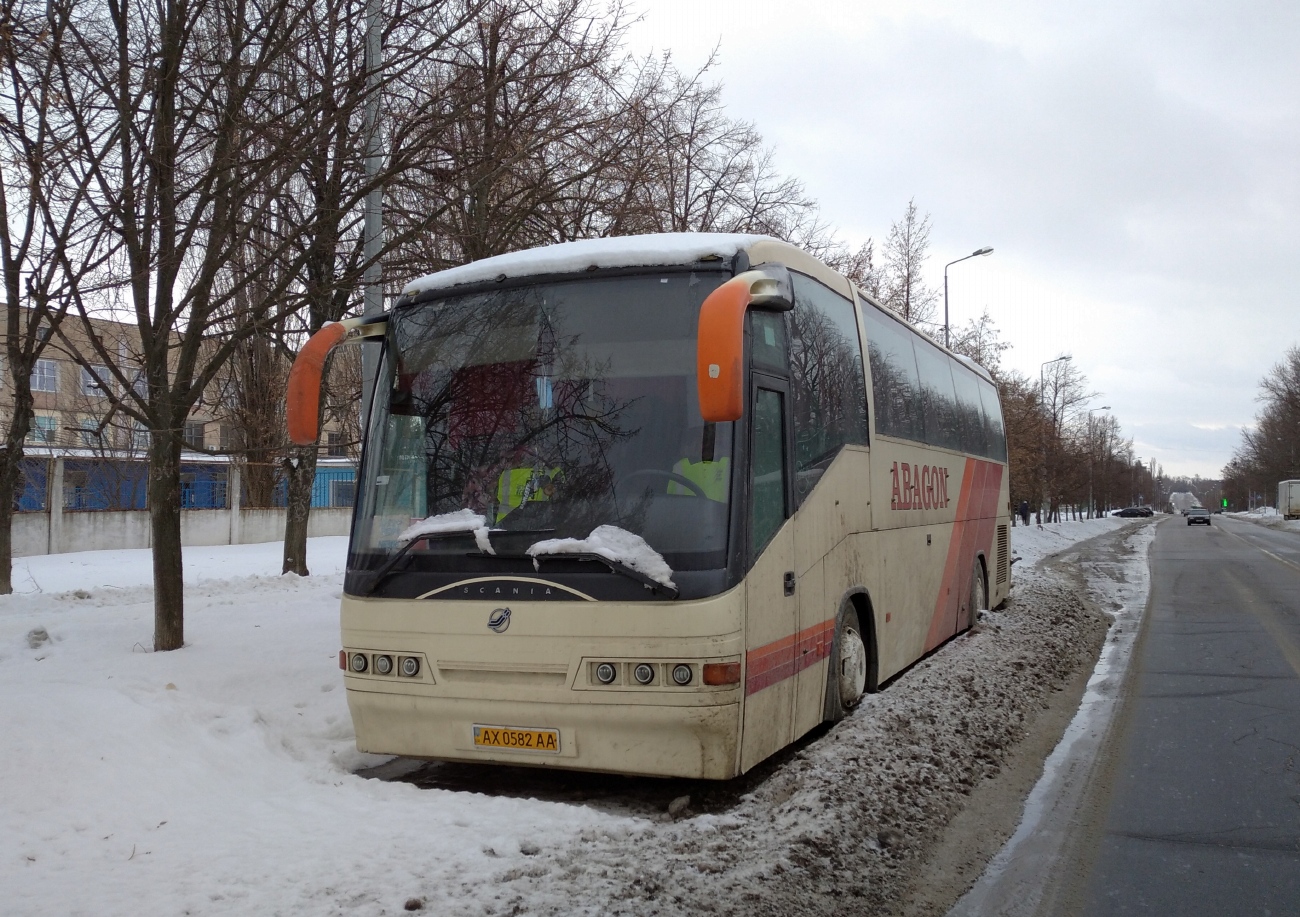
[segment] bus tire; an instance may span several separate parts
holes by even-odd
[[[968,599],[969,600],[967,629],[974,627],[978,620],[980,611],[986,608],[988,599],[987,589],[983,567],[980,558],[976,557],[973,567]]]
[[[838,617],[829,659],[824,716],[825,722],[837,722],[858,705],[867,688],[868,667],[869,663],[868,651],[857,613],[852,605],[846,605]]]

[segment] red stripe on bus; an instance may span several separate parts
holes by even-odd
[[[790,678],[829,655],[834,635],[835,619],[830,619],[799,632],[750,651],[746,656],[746,696]]]
[[[979,547],[990,543],[995,523],[1003,470],[1000,464],[968,458],[963,474],[961,491],[942,580],[934,609],[925,647],[926,652],[933,649],[955,633],[959,625],[957,618]]]

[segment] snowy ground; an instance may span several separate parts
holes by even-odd
[[[750,777],[720,789],[697,784],[692,804],[679,821],[618,804],[576,804],[557,792],[532,798],[422,787],[355,774],[384,760],[356,753],[337,666],[337,613],[345,539],[312,539],[309,578],[279,577],[280,545],[186,549],[186,649],[153,654],[149,552],[93,552],[21,559],[15,563],[15,595],[0,598],[0,722],[0,910],[11,915],[62,914],[396,914],[412,897],[437,914],[830,913],[850,894],[866,908],[890,910],[930,842],[975,782],[996,770],[1045,696],[1091,659],[1106,624],[1066,583],[1031,568],[1038,559],[1083,539],[1144,520],[1102,519],[1012,530],[1017,587],[1010,604],[866,701],[846,722],[797,746]]]

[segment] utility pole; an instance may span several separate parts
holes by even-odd
[[[382,57],[382,0],[367,0],[367,29],[365,51],[367,98],[365,112],[366,146],[365,177],[371,186],[365,198],[363,256],[367,265],[363,274],[364,302],[363,316],[368,317],[379,316],[383,311],[382,272],[379,257],[382,245],[382,188],[375,184],[382,165],[381,140],[379,131]],[[378,347],[362,346],[363,385],[361,418],[363,430],[366,426],[377,374]]]

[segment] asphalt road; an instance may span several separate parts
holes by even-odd
[[[1151,596],[1145,628],[1135,650],[1131,687],[1094,785],[1092,825],[1075,849],[1077,860],[1061,866],[1077,873],[1059,912],[1098,917],[1129,915],[1300,915],[1300,536],[1216,515],[1210,527],[1186,525],[1180,516],[1161,521],[1151,552]]]

